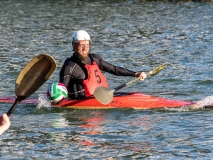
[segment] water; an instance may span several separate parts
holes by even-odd
[[[58,66],[52,77],[31,97],[38,97],[38,95],[46,92],[48,84],[58,80],[58,75],[64,60],[72,54],[70,38],[74,30],[86,29],[92,38],[92,52],[100,55],[108,62],[137,71],[142,70],[146,72],[166,62],[169,63],[168,67],[154,77],[149,77],[143,82],[137,82],[121,91],[140,91],[147,94],[173,99],[178,99],[198,102],[213,95],[212,87],[213,83],[213,61],[212,57],[213,39],[213,4],[208,2],[156,2],[152,1],[146,2],[137,0],[131,1],[76,1],[72,0],[50,1],[21,1],[0,1],[0,75],[0,96],[14,96],[15,81],[17,76],[26,63],[33,57],[41,53],[48,53],[56,59]],[[11,116],[11,128],[1,136],[0,149],[0,159],[137,159],[143,158],[150,159],[210,159],[213,155],[212,140],[213,142],[212,109],[187,109],[183,108],[175,109],[136,110],[129,109],[91,110],[79,110],[38,107],[34,105],[24,105],[20,104]],[[111,89],[123,83],[132,80],[132,77],[119,77],[106,74]],[[12,104],[1,103],[0,113],[6,112]]]

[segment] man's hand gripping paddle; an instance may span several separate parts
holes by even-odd
[[[94,96],[99,102],[103,104],[107,104],[111,102],[113,98],[114,92],[127,86],[141,79],[141,77],[139,77],[127,83],[125,83],[117,87],[113,90],[111,90],[105,87],[101,86],[96,88],[94,92]],[[157,74],[166,67],[167,63],[164,63],[164,64],[156,68],[155,69],[148,72],[147,76],[155,76]]]
[[[22,70],[19,74],[16,81],[15,88],[16,97],[15,101],[13,105],[7,113],[8,116],[10,116],[13,111],[14,111],[16,107],[20,102],[28,97],[32,94],[39,88],[43,85],[46,80],[50,77],[55,70],[56,68],[56,63],[53,57],[50,56],[45,54],[40,54],[33,58]]]

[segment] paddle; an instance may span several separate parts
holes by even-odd
[[[127,83],[125,83],[117,87],[113,90],[111,90],[105,87],[101,86],[96,88],[94,92],[94,96],[99,102],[103,104],[107,104],[111,102],[112,101],[114,92],[127,86],[133,83],[134,82],[135,82],[142,78],[140,77],[137,78]],[[148,72],[147,76],[153,76],[160,72],[162,70],[166,67],[167,63],[164,63],[164,64],[158,67],[153,70],[152,70],[149,72]]]
[[[52,74],[55,71],[56,67],[56,63],[53,57],[50,56],[45,54],[40,54],[33,58],[22,70],[19,74],[16,81],[15,88],[16,98],[14,103],[10,109],[7,113],[8,116],[10,116],[13,111],[14,111],[16,107],[20,102],[28,97],[36,91]]]

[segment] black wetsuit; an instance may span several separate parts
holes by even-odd
[[[64,63],[60,72],[60,82],[64,84],[67,88],[69,93],[69,98],[77,99],[80,98],[85,98],[84,89],[83,91],[83,86],[82,82],[86,79],[87,79],[87,71],[83,64],[75,54],[73,54],[73,56],[69,58],[66,59]],[[136,72],[131,71],[122,67],[118,67],[113,65],[106,62],[99,56],[95,54],[89,54],[89,58],[88,59],[87,64],[92,64],[92,61],[96,62],[100,69],[100,70],[119,76],[135,76],[135,74]]]

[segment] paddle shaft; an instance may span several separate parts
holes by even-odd
[[[141,77],[139,77],[127,83],[125,83],[115,88],[114,87],[114,92],[123,88],[141,79]],[[151,75],[151,73],[150,71],[147,75],[147,76]]]
[[[16,107],[21,101],[21,99],[20,101],[17,97],[15,101],[15,102],[8,112],[7,113],[8,117],[12,114]]]
[[[94,92],[94,95],[97,100],[101,103],[103,104],[107,104],[111,102],[112,101],[114,92],[127,86],[141,79],[142,77],[140,76],[131,81],[127,83],[125,83],[115,88],[113,89],[115,90],[109,90],[108,88],[104,87],[101,86],[96,88]],[[153,76],[157,74],[163,69],[166,67],[167,63],[164,63],[164,64],[158,67],[153,70],[148,72],[147,76],[151,75],[152,76]]]

